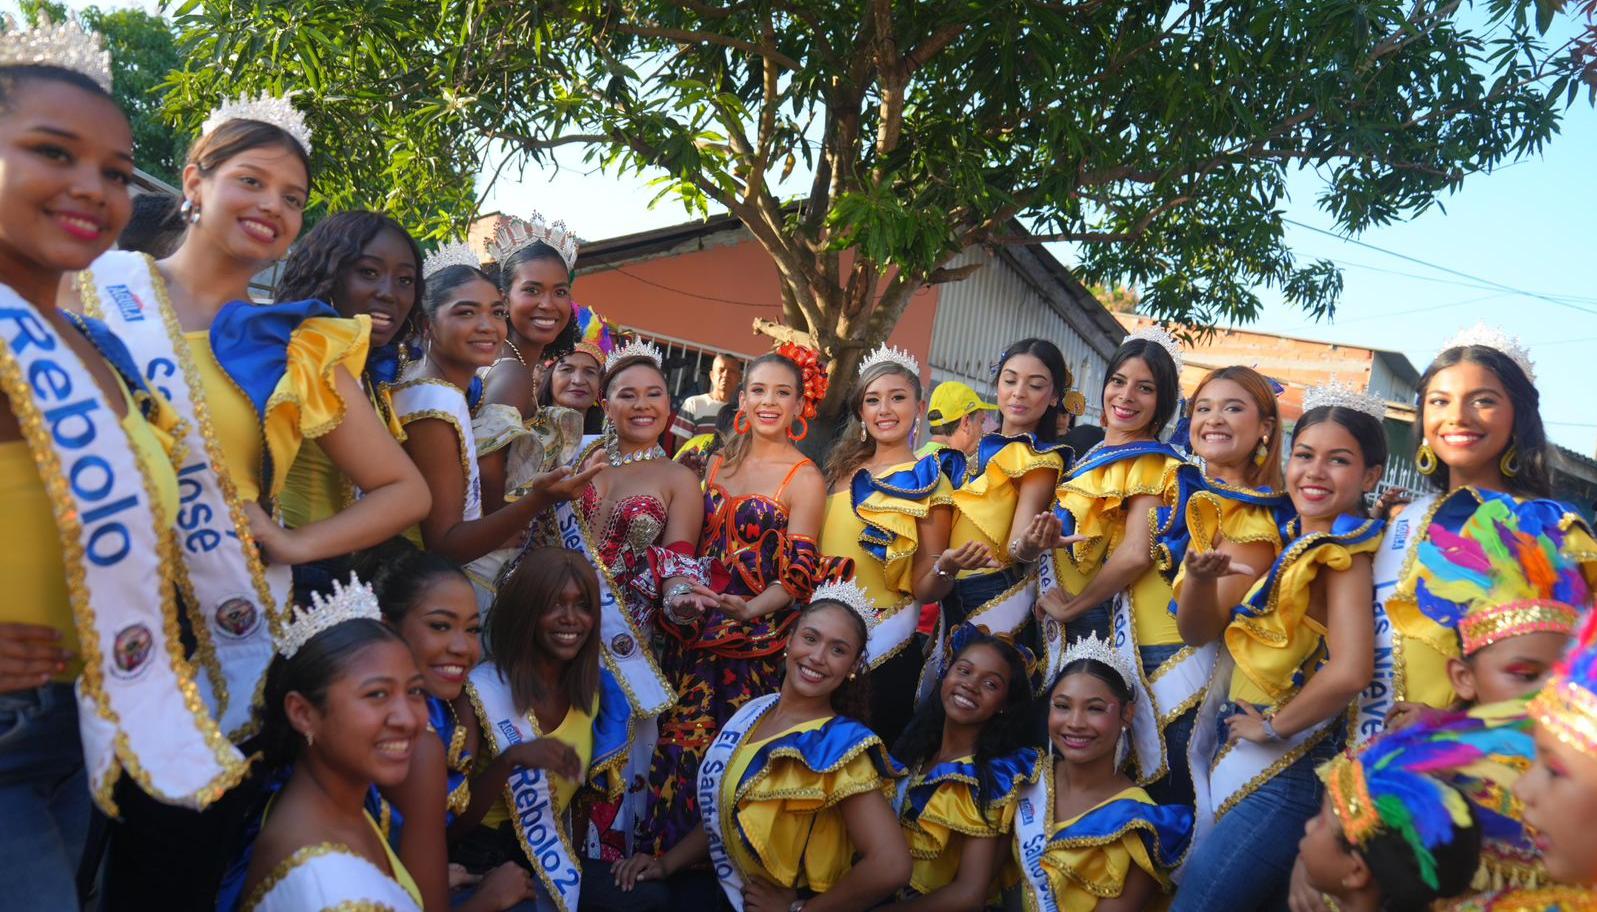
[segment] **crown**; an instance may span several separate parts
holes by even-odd
[[[1386,409],[1385,402],[1379,398],[1358,391],[1333,378],[1329,383],[1309,388],[1304,394],[1303,407],[1305,412],[1320,407],[1338,407],[1351,409],[1367,414],[1378,422],[1384,420]]]
[[[1105,664],[1116,671],[1128,691],[1135,692],[1136,675],[1122,656],[1116,651],[1108,640],[1099,639],[1093,631],[1069,646],[1064,652],[1059,668],[1065,668],[1075,661],[1089,659]]]
[[[464,265],[480,269],[481,264],[478,256],[467,243],[459,241],[453,241],[442,245],[425,257],[422,271],[424,279],[448,267]]]
[[[1178,341],[1159,324],[1150,324],[1128,334],[1123,341],[1139,339],[1157,344],[1167,352],[1173,361],[1178,374],[1183,370],[1184,360]]]
[[[70,18],[56,24],[41,10],[36,28],[22,28],[10,14],[5,15],[5,31],[0,36],[0,66],[49,66],[80,74],[89,78],[109,94],[112,90],[111,57],[99,34],[88,32]]]
[[[625,345],[612,351],[608,357],[608,363],[619,363],[623,358],[640,357],[645,358],[654,363],[656,367],[663,368],[663,355],[660,349],[650,342],[635,338]]]
[[[1469,346],[1481,346],[1493,349],[1503,354],[1519,366],[1530,382],[1534,383],[1536,378],[1535,369],[1528,350],[1518,338],[1497,327],[1488,326],[1483,322],[1477,322],[1474,326],[1464,329],[1442,345],[1442,351]]]
[[[828,581],[815,587],[809,601],[813,603],[819,601],[835,601],[845,605],[863,620],[868,631],[874,630],[879,621],[879,611],[871,597],[852,580]]]
[[[1528,713],[1540,726],[1563,742],[1597,759],[1597,611],[1588,612],[1573,646],[1548,682],[1528,706]]]
[[[312,132],[303,115],[291,102],[292,94],[278,97],[263,93],[254,99],[242,96],[231,100],[225,100],[211,112],[201,126],[201,136],[207,135],[230,120],[252,120],[276,126],[291,136],[302,148],[308,157],[312,152],[311,142]]]
[[[920,368],[917,360],[908,352],[884,343],[864,358],[859,367],[859,375],[863,376],[868,370],[880,364],[896,364],[903,367],[918,378],[920,373]]]
[[[334,579],[332,595],[324,597],[321,593],[312,593],[310,608],[291,607],[289,618],[283,623],[277,646],[278,652],[285,658],[291,658],[307,643],[318,634],[343,622],[366,618],[377,620],[382,618],[378,600],[370,586],[362,582],[352,572],[348,588]]]
[[[547,222],[541,213],[534,212],[529,219],[524,220],[514,216],[500,215],[494,225],[492,235],[484,244],[485,251],[492,261],[502,264],[518,251],[534,243],[544,243],[557,251],[566,265],[568,272],[574,269],[578,251],[578,239],[563,221]]]

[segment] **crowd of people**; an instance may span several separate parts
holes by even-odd
[[[1212,371],[1183,399],[1180,345],[1157,327],[1129,335],[1110,359],[1102,389],[1078,390],[1055,343],[1021,338],[995,364],[996,405],[956,382],[927,393],[915,358],[883,346],[850,376],[841,426],[820,426],[828,379],[814,352],[789,343],[748,363],[717,357],[707,392],[674,407],[661,353],[572,302],[578,240],[561,222],[501,217],[484,249],[451,244],[426,254],[404,227],[377,212],[337,212],[300,236],[312,181],[310,132],[287,98],[240,99],[213,112],[189,151],[179,199],[131,198],[133,139],[96,40],[67,23],[0,34],[0,524],[0,571],[19,591],[0,614],[0,910],[140,909],[639,910],[1225,910],[1592,909],[1597,874],[1597,625],[1590,619],[1597,547],[1587,523],[1554,498],[1530,354],[1501,331],[1468,329],[1444,347],[1419,380],[1416,462],[1433,489],[1375,500],[1389,455],[1382,402],[1336,384],[1311,390],[1289,429],[1273,381],[1244,364]],[[250,301],[251,277],[281,262],[272,304]],[[820,466],[799,447],[811,433],[832,441]],[[1101,425],[1078,423],[1091,397]]]

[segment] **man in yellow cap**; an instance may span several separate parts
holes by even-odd
[[[973,456],[987,426],[987,412],[997,412],[997,407],[983,401],[971,387],[959,381],[945,381],[935,388],[930,398],[927,415],[930,439],[917,455],[923,456],[943,448],[954,448]]]

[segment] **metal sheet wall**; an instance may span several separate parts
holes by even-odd
[[[982,262],[985,266],[967,279],[941,286],[930,351],[933,383],[951,379],[965,382],[990,399],[995,391],[992,369],[1004,349],[1015,340],[1035,336],[1052,341],[1060,348],[1075,379],[1076,387],[1084,392],[1088,401],[1087,417],[1095,423],[1100,410],[1098,401],[1108,361],[1091,347],[1049,303],[1043,292],[1013,266],[981,249],[975,248],[963,252],[950,266]],[[1049,297],[1067,299],[1065,289],[1054,289]],[[1062,306],[1079,306],[1073,299]]]

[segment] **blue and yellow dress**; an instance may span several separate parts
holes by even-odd
[[[855,472],[847,485],[828,496],[819,545],[822,554],[848,557],[853,560],[854,582],[867,592],[881,616],[868,648],[872,669],[872,725],[888,743],[894,741],[913,711],[913,695],[923,660],[921,651],[913,646],[919,611],[914,596],[914,559],[919,546],[919,524],[937,507],[951,504],[952,487],[942,472],[936,455],[894,466],[877,476],[864,467]]]
[[[1011,755],[995,759],[988,767],[991,793],[985,802],[980,800],[980,772],[972,755],[943,763],[899,781],[895,804],[912,860],[911,878],[905,895],[928,895],[954,882],[966,839],[1009,838],[1021,786],[1034,781],[1039,769],[1039,751],[1028,747]],[[1014,883],[1015,871],[1007,865],[995,872],[993,899],[998,889]]]
[[[779,886],[819,894],[827,891],[851,868],[856,850],[849,837],[841,807],[843,800],[872,790],[887,793],[903,772],[873,732],[852,718],[832,716],[801,723],[773,736],[737,746],[719,786],[721,814],[732,826],[723,826],[728,854],[746,882],[756,876]]]
[[[1070,448],[1061,441],[1044,443],[1030,433],[1011,437],[991,433],[981,440],[973,463],[957,450],[945,448],[934,453],[954,486],[950,496],[956,512],[950,538],[950,548],[959,548],[972,541],[984,545],[1001,568],[960,571],[952,592],[943,601],[943,627],[945,631],[979,613],[1026,579],[1028,567],[1013,563],[1009,551],[1009,538],[1018,504],[1020,479],[1034,470],[1048,470],[1056,474],[1063,473],[1073,457]]]
[[[1534,513],[1548,526],[1564,531],[1564,553],[1577,556],[1589,585],[1597,587],[1597,542],[1585,521],[1562,504],[1551,500],[1533,501],[1498,492],[1464,486],[1433,500],[1412,504],[1392,521],[1382,551],[1403,552],[1402,562],[1394,591],[1385,600],[1385,611],[1392,624],[1393,690],[1394,698],[1446,709],[1457,700],[1446,670],[1448,658],[1460,657],[1461,645],[1456,628],[1462,612],[1429,614],[1415,595],[1419,579],[1415,560],[1420,542],[1428,541],[1431,527],[1436,524],[1456,534],[1481,505],[1489,499],[1509,499],[1522,524],[1528,521],[1526,504],[1535,503]],[[1445,607],[1439,600],[1427,600],[1431,611],[1439,611]],[[1376,570],[1378,590],[1384,581],[1379,561]]]
[[[1167,895],[1172,888],[1169,872],[1186,851],[1192,828],[1192,812],[1184,806],[1156,804],[1142,788],[1131,785],[1089,809],[1061,822],[1055,822],[1054,764],[1044,758],[1041,771],[1046,787],[1044,831],[1049,837],[1040,857],[1040,872],[1057,908],[1067,912],[1092,912],[1102,898],[1120,897],[1133,866],[1146,872]],[[1022,897],[1027,912],[1035,912],[1042,908],[1035,893],[1037,886],[1028,876],[1023,884]],[[1145,908],[1162,911],[1168,903],[1168,898],[1161,895]],[[1024,870],[1020,835],[1017,828],[1014,854]]]
[[[1186,499],[1186,523],[1168,529],[1160,540],[1162,550],[1161,561],[1168,564],[1172,578],[1173,596],[1184,577],[1183,563],[1189,550],[1196,549],[1200,552],[1212,550],[1220,540],[1238,543],[1263,543],[1269,545],[1274,555],[1279,555],[1285,545],[1284,528],[1297,514],[1288,494],[1267,488],[1253,488],[1204,477]]]

